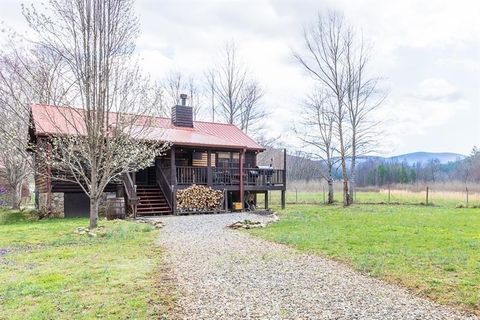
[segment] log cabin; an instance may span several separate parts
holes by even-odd
[[[257,165],[257,155],[265,149],[234,125],[214,122],[194,121],[192,108],[186,105],[186,95],[182,95],[181,104],[172,106],[172,118],[155,118],[155,130],[161,131],[162,140],[170,142],[171,146],[165,155],[156,158],[152,165],[141,170],[124,174],[120,181],[110,183],[104,190],[105,198],[124,198],[125,210],[132,211],[134,215],[150,215],[181,214],[176,205],[176,192],[192,185],[204,185],[225,192],[223,210],[229,211],[240,204],[240,209],[250,208],[250,204],[257,205],[257,194],[264,194],[265,203],[264,207],[268,209],[268,199],[269,191],[279,191],[281,195],[281,206],[285,207],[286,174],[284,161],[283,169]],[[89,216],[89,200],[78,184],[57,179],[55,170],[47,165],[38,163],[36,168],[35,183],[37,202],[40,210],[50,211],[55,215],[65,217]],[[49,123],[63,107],[44,105],[32,105],[31,110],[31,119],[30,138],[31,142],[42,148],[48,148],[49,138],[57,134],[56,127]]]

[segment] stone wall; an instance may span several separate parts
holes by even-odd
[[[48,216],[55,217],[59,217],[64,218],[64,193],[52,193],[51,210],[51,214]],[[100,200],[99,207],[99,216],[104,217],[106,216],[107,199],[113,198],[117,197],[115,192],[105,192]],[[48,209],[47,204],[48,206],[48,193],[38,193],[38,204],[39,210],[42,214],[47,215]]]
[[[54,217],[59,217],[64,218],[64,193],[52,193],[51,204],[51,211],[49,216]],[[38,193],[38,201],[39,211],[45,215],[47,215],[48,211],[48,193]]]

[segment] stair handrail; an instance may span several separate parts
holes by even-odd
[[[122,175],[123,179],[122,178],[124,188],[126,193],[128,204],[132,206],[132,209],[134,217],[136,217],[136,209],[138,202],[139,199],[136,192],[136,185],[135,185],[131,176],[130,173],[127,172]]]
[[[172,190],[169,182],[165,174],[162,169],[158,164],[156,167],[156,178],[157,184],[160,188],[164,194],[166,200],[171,210],[172,209],[173,211],[172,202]]]

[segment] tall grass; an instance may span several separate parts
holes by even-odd
[[[480,184],[470,182],[466,183],[459,181],[450,181],[446,182],[431,182],[425,183],[421,182],[412,184],[390,184],[390,190],[404,190],[416,192],[420,192],[425,190],[428,185],[430,190],[436,191],[453,192],[457,192],[462,193],[466,192],[466,187],[472,193],[480,193]],[[323,180],[293,180],[291,181],[287,181],[288,191],[308,192],[319,192],[328,189],[327,183]],[[388,189],[388,185],[377,187],[379,186],[357,187],[358,191],[378,191]],[[341,192],[342,188],[342,181],[337,181],[333,183],[335,192]]]

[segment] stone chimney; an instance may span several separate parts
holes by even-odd
[[[192,107],[186,105],[186,101],[189,95],[185,94],[180,94],[181,105],[176,105],[172,107],[172,124],[176,126],[183,127],[193,127],[193,111]]]

